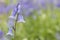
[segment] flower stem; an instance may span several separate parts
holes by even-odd
[[[19,13],[17,13],[17,16],[15,21],[15,25],[13,29],[14,29],[14,40],[16,40],[16,26],[18,17]]]

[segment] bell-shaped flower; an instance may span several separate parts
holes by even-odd
[[[18,15],[18,21],[16,22],[21,22],[25,23],[25,21],[22,15]]]
[[[11,28],[9,28],[9,30],[7,34],[8,35],[13,36],[14,34],[13,33],[13,29]]]
[[[1,29],[0,32],[0,40],[4,35],[4,33]]]
[[[17,7],[15,7],[12,11],[11,15],[8,17],[11,18],[15,19],[15,17],[17,13]]]

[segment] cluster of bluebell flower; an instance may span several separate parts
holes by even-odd
[[[17,22],[21,22],[25,23],[25,21],[23,17],[23,14],[22,13],[26,14],[28,16],[27,14],[30,14],[32,11],[37,9],[38,7],[34,4],[33,6],[33,2],[31,0],[27,0],[23,1],[25,0],[20,0],[20,1],[15,7],[12,12],[13,13],[9,16],[8,25],[9,30],[7,34],[7,35],[11,35],[12,37],[13,33],[13,29],[15,24],[15,20],[17,19]],[[16,16],[17,14],[17,18]],[[35,6],[36,6],[36,7],[35,8]]]
[[[25,21],[21,13],[20,14],[21,10],[21,5],[18,3],[16,7],[13,9],[12,13],[9,17],[8,24],[9,31],[8,31],[7,35],[9,35],[13,36],[14,34],[13,33],[13,29],[15,24],[15,20],[19,21],[17,22],[21,22],[25,23]],[[16,17],[17,14],[17,19]]]

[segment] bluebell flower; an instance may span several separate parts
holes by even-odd
[[[5,35],[3,39],[6,40],[12,40],[10,39],[14,37],[14,36],[12,27],[11,29],[10,27],[9,30],[7,34]]]
[[[17,13],[21,13],[21,8],[22,8],[20,4],[18,2],[17,7]]]
[[[15,18],[15,17],[17,13],[17,8],[15,7],[12,12],[10,16],[10,18]]]
[[[16,22],[21,22],[25,23],[25,21],[22,15],[18,15],[18,21]]]
[[[9,16],[10,20],[11,18],[14,19],[15,19],[15,18],[17,14],[17,12],[20,12],[20,7],[17,5],[19,4],[15,5],[15,6],[12,11],[11,15]]]
[[[56,4],[56,7],[60,8],[60,4]]]
[[[13,28],[14,26],[15,20],[13,18],[9,18],[7,25],[8,25],[8,28]]]
[[[0,32],[0,40],[4,35],[4,33],[1,29]]]
[[[9,30],[7,34],[7,36],[14,36],[13,31],[12,27],[11,29],[10,27]]]

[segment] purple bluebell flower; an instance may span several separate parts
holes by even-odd
[[[1,29],[0,32],[0,40],[4,35],[4,33]]]
[[[55,7],[60,8],[60,0],[56,0],[54,4]]]
[[[14,26],[15,20],[13,18],[9,18],[7,25],[8,25],[8,28],[13,28]]]
[[[12,11],[11,15],[8,17],[11,19],[15,19],[15,18],[17,14],[17,12],[20,13],[20,5],[19,4],[15,5],[15,6]]]
[[[12,27],[11,29],[10,27],[9,30],[7,34],[5,35],[4,39],[7,40],[12,40],[10,39],[14,37],[14,36]]]
[[[1,14],[4,13],[8,14],[10,10],[14,8],[15,5],[10,5],[2,4],[1,2],[0,7],[0,12]]]
[[[7,34],[9,37],[9,35],[11,36],[15,35],[13,33],[13,29],[11,28],[9,28],[9,30]]]
[[[22,22],[25,23],[25,21],[22,15],[18,15],[18,22]]]
[[[6,12],[5,11],[6,5],[5,4],[1,4],[3,5],[0,5],[0,13]]]
[[[15,19],[16,16],[18,11],[18,3],[16,6],[16,4],[10,7],[12,7],[12,12],[10,16],[8,17],[11,18]]]
[[[56,7],[60,8],[60,3],[59,3],[55,5],[57,6]]]
[[[17,7],[17,13],[21,13],[21,6],[18,2]]]
[[[15,7],[12,12],[10,16],[10,18],[15,18],[17,12],[17,8]]]

